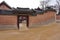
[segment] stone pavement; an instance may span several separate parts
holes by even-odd
[[[29,30],[23,31],[14,30],[10,30],[0,31],[0,40],[60,40],[60,24],[54,23],[46,25],[33,28],[29,28]]]

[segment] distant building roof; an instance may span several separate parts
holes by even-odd
[[[32,15],[37,15],[37,14],[42,12],[43,10],[38,7],[39,8],[35,9],[23,8],[18,7],[16,8],[11,8],[4,0],[1,4],[0,2],[0,7],[2,4],[7,6],[7,7],[11,9],[12,10],[4,10],[0,9],[0,14],[8,14],[6,15],[15,14],[19,14],[17,15],[21,14],[25,14]]]
[[[23,8],[17,7],[17,9],[24,9],[28,10],[30,8]]]
[[[39,14],[43,14],[44,13],[43,9],[40,9],[39,7],[35,9],[36,13]]]
[[[23,14],[29,15],[33,13],[33,11],[29,9],[28,9],[20,8],[22,9],[17,9],[13,10],[14,12],[14,14],[20,14],[18,15]]]
[[[52,11],[56,12],[56,10],[50,7],[46,7],[46,8],[45,12],[50,11]]]
[[[44,9],[40,9],[39,7],[34,10],[41,10],[42,11]]]
[[[8,8],[13,9],[4,1],[0,3],[0,6],[3,4],[7,6]]]

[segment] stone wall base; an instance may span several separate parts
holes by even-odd
[[[37,23],[31,24],[29,24],[30,29],[32,27],[36,27],[44,25],[49,25],[47,24],[55,22],[55,18],[51,18],[53,19],[50,19],[46,21]]]
[[[18,25],[0,25],[0,30],[14,30],[18,29],[17,26]]]
[[[56,20],[56,23],[60,23],[60,20]]]

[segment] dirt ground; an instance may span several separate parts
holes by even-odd
[[[60,24],[58,23],[53,23],[51,24],[45,25],[33,28],[29,28],[29,30],[24,31],[14,30],[10,30],[0,31],[0,40],[60,40]]]

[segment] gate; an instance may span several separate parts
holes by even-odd
[[[18,27],[19,30],[20,25],[20,24],[24,24],[22,25],[26,24],[26,27],[29,27],[29,16],[25,15],[21,15],[19,16],[18,17],[17,23]]]

